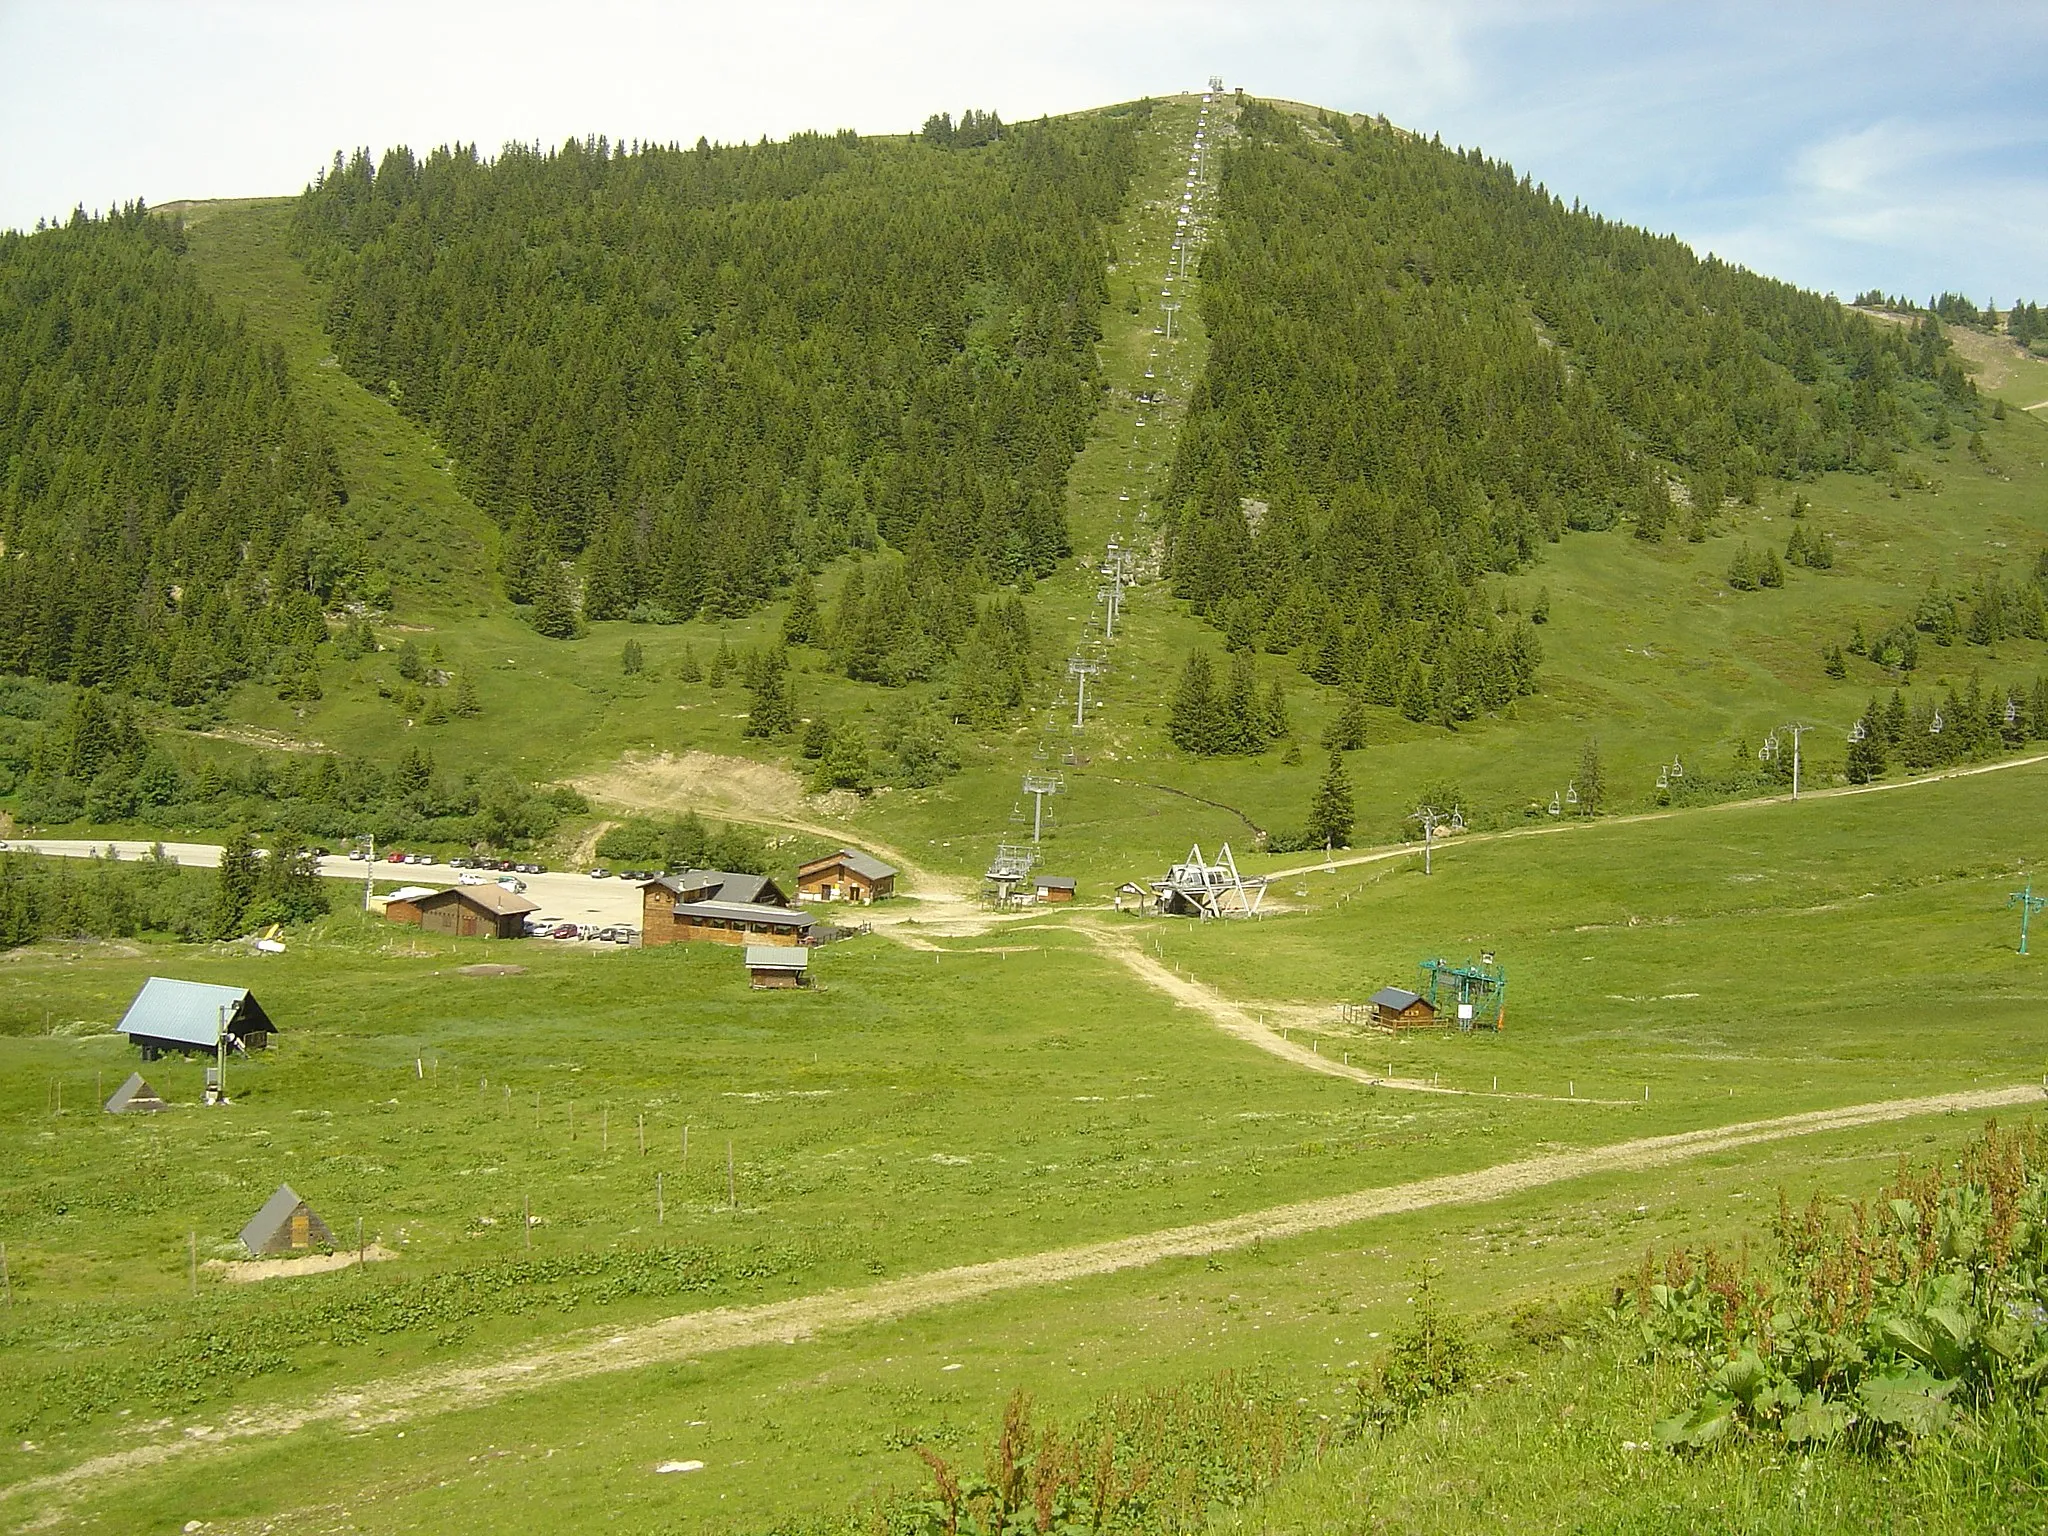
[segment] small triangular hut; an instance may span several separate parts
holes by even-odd
[[[160,1111],[169,1108],[168,1104],[138,1072],[133,1072],[104,1104],[105,1113],[122,1114]]]
[[[334,1246],[333,1234],[324,1221],[286,1184],[282,1184],[240,1233],[240,1240],[252,1256],[284,1254]]]

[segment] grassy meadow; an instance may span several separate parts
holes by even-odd
[[[1831,1453],[1794,1466],[1749,1454],[1690,1462],[1636,1450],[1677,1388],[1594,1333],[1515,1329],[1523,1308],[1584,1309],[1650,1246],[1736,1240],[1767,1222],[1779,1190],[1868,1193],[1899,1157],[1951,1158],[1977,1124],[1949,1115],[1792,1138],[1309,1234],[863,1318],[860,1299],[906,1278],[1630,1139],[1842,1105],[2043,1078],[2041,957],[2019,958],[2008,899],[2048,854],[2048,763],[1857,794],[1556,823],[1540,812],[1597,735],[1616,812],[1647,811],[1660,762],[1718,766],[1794,717],[1811,722],[1809,785],[1840,771],[1840,731],[1890,679],[1861,658],[1830,680],[1820,649],[1908,616],[1928,582],[2021,571],[2048,538],[2048,421],[2010,408],[1980,462],[1960,445],[1913,462],[1923,489],[1846,475],[1802,487],[1839,560],[1773,591],[1734,593],[1722,578],[1737,544],[1783,543],[1790,486],[1724,515],[1704,544],[1573,533],[1496,593],[1511,608],[1549,593],[1542,694],[1454,732],[1375,711],[1370,745],[1349,757],[1364,841],[1396,843],[1418,793],[1456,785],[1473,824],[1424,877],[1415,853],[1276,879],[1264,920],[1232,925],[1048,912],[962,939],[904,927],[820,949],[810,992],[751,993],[734,953],[704,945],[629,951],[449,940],[337,914],[261,958],[234,946],[42,944],[0,962],[0,1226],[13,1302],[0,1310],[0,1517],[72,1530],[445,1532],[508,1528],[763,1532],[859,1526],[861,1502],[915,1486],[920,1445],[976,1468],[1015,1390],[1064,1420],[1121,1391],[1242,1374],[1321,1424],[1406,1319],[1423,1264],[1495,1350],[1487,1390],[1399,1433],[1287,1466],[1209,1527],[1242,1532],[1568,1528],[1860,1529],[1910,1515],[1939,1530],[2041,1510],[2038,1494],[1952,1490],[1939,1457],[1901,1471]],[[646,750],[786,761],[794,749],[743,740],[744,689],[680,681],[681,656],[768,641],[781,609],[726,624],[600,624],[568,643],[537,637],[493,589],[496,535],[427,438],[334,366],[279,201],[191,208],[193,260],[270,337],[333,429],[358,513],[399,590],[392,625],[476,680],[482,716],[409,728],[377,687],[389,656],[325,664],[323,700],[291,706],[252,686],[230,701],[228,729],[386,756],[400,738],[544,779],[598,774]],[[1301,821],[1336,700],[1272,656],[1306,760],[1185,758],[1166,745],[1164,696],[1191,646],[1222,647],[1145,568],[1080,734],[1053,678],[1027,719],[963,743],[963,771],[935,787],[767,808],[894,847],[939,874],[977,874],[996,839],[1016,839],[1019,773],[1064,767],[1044,865],[1082,878],[1084,903],[1186,851]],[[1094,569],[1109,538],[1152,548],[1175,423],[1206,347],[1191,284],[1161,283],[1195,103],[1181,98],[1155,117],[1158,151],[1119,230],[1101,351],[1109,393],[1070,483],[1075,558],[1027,598],[1051,656],[1101,633]],[[95,1107],[135,1063],[111,1026],[145,975],[251,984],[280,1027],[275,1051],[231,1065],[232,1109],[201,1111],[197,1062],[147,1068],[173,1111],[115,1120]],[[821,1297],[847,1314],[792,1338],[736,1343],[420,1411],[380,1411],[389,1384],[646,1330],[662,1319]],[[1342,1028],[1338,1005],[1489,949],[1510,975],[1507,1031],[1391,1038]],[[394,1257],[357,1271],[227,1285],[234,1234],[281,1180]],[[1416,1094],[1313,1073],[1252,1047],[1143,983],[1118,950],[1137,946],[1324,1051],[1460,1091]],[[2048,647],[1925,647],[1918,683],[2032,680]],[[796,657],[798,711],[882,715],[893,698]],[[221,1436],[343,1390],[363,1405],[283,1435]],[[48,1480],[92,1457],[162,1454],[73,1484]],[[1155,328],[1165,287],[1190,290],[1171,344]],[[2001,395],[2020,407],[2048,391],[2016,367]],[[629,637],[648,669],[621,674]]]

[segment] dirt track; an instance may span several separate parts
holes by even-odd
[[[1681,816],[1730,812],[1792,802],[1788,794],[1739,799],[1617,816],[1583,819],[1489,833],[1467,833],[1437,841],[1440,853],[1474,845],[1545,836],[1567,835],[1591,830],[1659,821]],[[2011,770],[2048,762],[2048,753],[1943,771],[1906,779],[1870,784],[1803,790],[1801,801],[1897,791],[1955,779]],[[1401,844],[1266,872],[1269,879],[1277,880],[1413,856],[1421,852],[1419,845]]]
[[[1233,1003],[1208,986],[1153,957],[1146,956],[1136,941],[1084,916],[1075,925],[1103,951],[1127,967],[1140,980],[1184,1006],[1201,1011],[1225,1033],[1301,1067],[1380,1088],[1450,1096],[1532,1099],[1591,1106],[1630,1103],[1634,1101],[1498,1093],[1490,1094],[1440,1086],[1418,1079],[1390,1077],[1349,1063],[1340,1054],[1325,1055],[1311,1046],[1300,1045],[1264,1022],[1264,1014]]]
[[[300,1406],[227,1418],[219,1428],[187,1427],[172,1438],[91,1459],[65,1470],[0,1489],[0,1500],[57,1495],[149,1469],[196,1450],[272,1439],[322,1424],[364,1428],[488,1404],[513,1393],[760,1344],[796,1342],[1005,1292],[1085,1280],[1180,1257],[1197,1257],[1422,1209],[1484,1202],[1594,1174],[1644,1171],[1747,1146],[1933,1114],[1975,1113],[2043,1102],[2043,1090],[2027,1085],[1859,1105],[1654,1137],[1537,1157],[1468,1172],[1281,1206],[1214,1221],[1034,1254],[994,1260],[759,1306],[714,1308],[617,1331],[588,1331],[493,1362],[427,1372],[328,1394]]]

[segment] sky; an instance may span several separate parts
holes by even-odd
[[[1777,276],[1847,297],[1870,287],[1918,298],[1953,289],[1978,300],[2048,299],[2048,0],[1662,3],[1614,0],[1237,0],[1045,0],[998,6],[924,0],[722,0],[408,0],[0,0],[0,229],[119,202],[295,193],[340,148],[543,141],[601,133],[618,140],[748,140],[806,129],[906,132],[935,110],[992,109],[1011,120],[1199,87],[1214,73],[1250,92],[1367,113],[1504,158],[1563,196]]]

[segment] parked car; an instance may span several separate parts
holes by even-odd
[[[622,945],[630,945],[639,936],[637,930],[630,925],[620,925],[615,929],[613,942]]]
[[[366,860],[367,856],[364,850],[360,848],[355,848],[350,850],[348,856],[349,860],[357,862],[362,862]]]
[[[437,863],[436,856],[429,854],[422,854],[417,857],[417,862],[423,865],[433,865]]]
[[[457,883],[461,886],[480,886],[486,883],[486,877],[480,872],[469,870],[465,870],[459,873]]]
[[[602,866],[593,868],[590,872],[590,877],[594,879],[599,879],[610,878],[612,872]]]
[[[472,860],[466,857],[457,855],[449,858],[446,862],[450,868],[461,869],[468,869],[472,867]]]
[[[539,874],[543,874],[548,872],[546,865],[538,862],[534,862],[529,867],[529,872]]]
[[[392,852],[387,855],[385,861],[389,863],[400,864],[406,862],[406,855],[402,852]]]
[[[617,932],[616,925],[607,925],[585,935],[588,938],[603,942],[613,942]]]
[[[554,927],[549,936],[558,939],[574,939],[578,937],[578,929],[574,923],[561,923]]]
[[[528,862],[521,862],[514,866],[518,872],[527,874],[538,873],[542,872],[539,865]]]
[[[523,893],[526,888],[525,882],[510,876],[502,876],[495,882],[498,886],[514,893]]]

